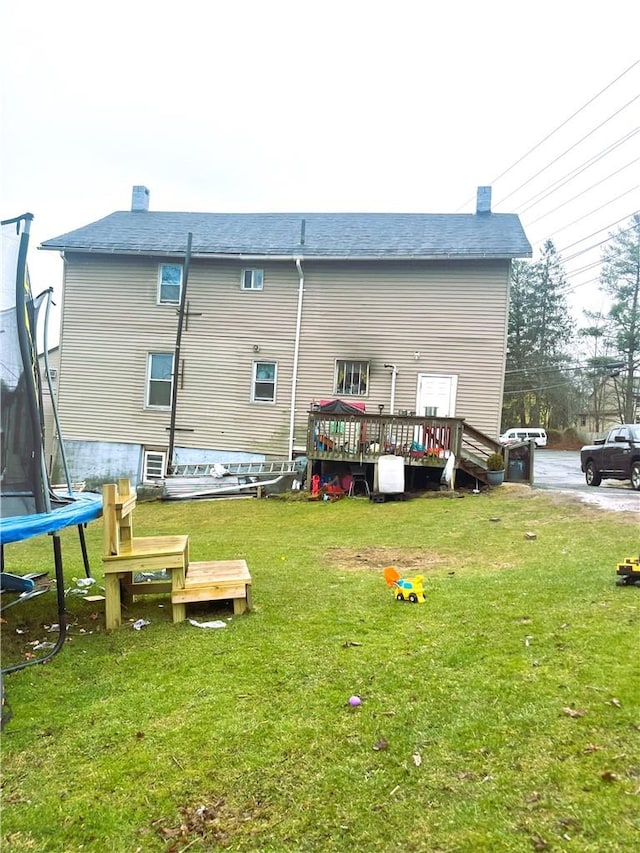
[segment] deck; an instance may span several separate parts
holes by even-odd
[[[522,444],[504,447],[497,441],[458,418],[418,417],[414,415],[336,414],[309,412],[306,453],[312,467],[315,462],[349,463],[361,466],[376,463],[381,456],[391,455],[403,457],[405,466],[411,469],[443,469],[452,452],[455,459],[455,471],[462,471],[486,484],[487,458],[497,450],[505,453],[505,480],[532,482],[532,447]],[[523,461],[527,464],[514,464]]]

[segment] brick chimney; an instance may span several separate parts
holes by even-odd
[[[476,214],[491,214],[491,186],[479,186],[477,189],[477,203]]]
[[[148,212],[149,208],[149,198],[150,194],[148,189],[144,186],[133,186],[131,208],[131,212]]]

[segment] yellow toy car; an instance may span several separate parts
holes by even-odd
[[[616,585],[633,585],[640,586],[640,557],[637,558],[626,558],[624,562],[617,565],[616,572],[617,576]]]
[[[392,589],[395,598],[399,601],[408,601],[412,603],[424,603],[425,599],[423,587],[424,576],[420,575],[410,579],[402,578],[399,572],[393,567],[386,567],[383,572],[384,577],[388,587]]]

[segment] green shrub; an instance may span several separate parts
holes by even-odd
[[[499,452],[495,450],[487,459],[487,466],[488,470],[493,471],[501,471],[505,469],[504,460],[503,455]]]

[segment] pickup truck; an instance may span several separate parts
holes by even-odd
[[[611,429],[605,439],[596,440],[593,445],[583,447],[580,454],[581,462],[581,469],[585,475],[587,485],[597,487],[603,479],[630,480],[632,488],[640,492],[640,424],[624,424]]]

